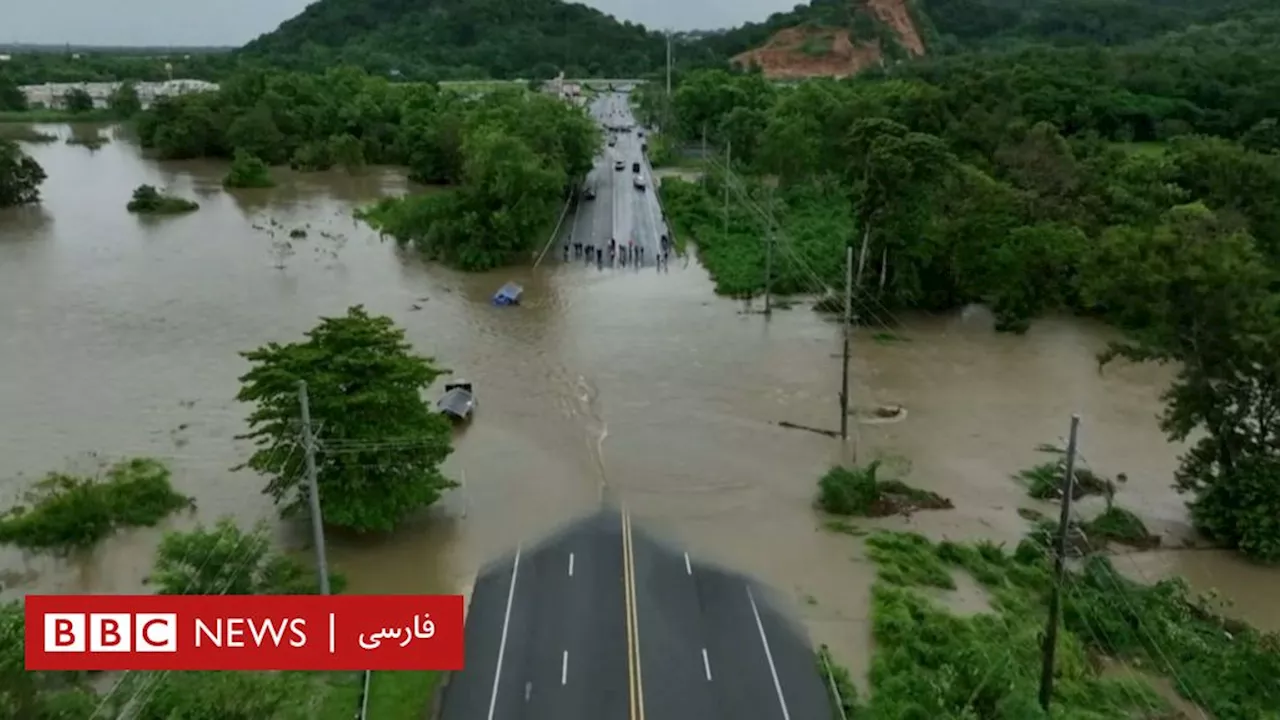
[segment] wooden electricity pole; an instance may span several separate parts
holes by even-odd
[[[1047,712],[1050,706],[1053,689],[1053,678],[1059,617],[1061,609],[1061,594],[1064,578],[1071,505],[1074,488],[1074,464],[1076,453],[1079,415],[1072,415],[1069,438],[1065,461],[1065,472],[1062,484],[1062,494],[1060,520],[1056,540],[1054,576],[1049,608],[1049,613],[1042,651],[1042,671],[1039,693],[1039,701],[1042,708]]]

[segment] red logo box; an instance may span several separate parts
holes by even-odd
[[[25,606],[25,665],[27,670],[324,670],[461,670],[464,662],[463,596],[360,596],[293,596],[27,595]]]

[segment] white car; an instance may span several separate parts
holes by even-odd
[[[645,180],[643,175],[637,174],[633,176],[633,184],[635,188],[640,189],[645,189]]]

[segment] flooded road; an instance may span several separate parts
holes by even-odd
[[[278,173],[279,188],[229,194],[220,189],[221,163],[152,163],[122,137],[94,152],[61,143],[25,147],[48,172],[42,208],[0,212],[0,489],[9,501],[29,481],[49,470],[89,470],[96,461],[145,454],[170,461],[178,487],[197,497],[201,521],[224,515],[278,525],[260,478],[230,471],[250,450],[236,439],[247,411],[233,399],[247,364],[236,354],[268,342],[297,340],[324,315],[340,315],[353,303],[397,319],[419,351],[476,383],[480,410],[446,467],[465,483],[437,509],[388,538],[331,538],[330,558],[360,592],[455,591],[485,560],[596,506],[604,490],[627,504],[638,521],[703,557],[755,574],[789,596],[819,641],[830,643],[854,671],[865,670],[869,565],[858,558],[855,541],[819,530],[812,506],[816,478],[842,453],[837,440],[776,427],[777,421],[838,428],[839,329],[805,308],[775,312],[769,322],[711,294],[711,284],[696,262],[672,261],[669,273],[597,271],[572,262],[468,276],[421,262],[351,219],[352,208],[407,185],[394,170],[363,175]],[[951,538],[988,537],[1015,542],[1027,527],[1015,509],[1033,505],[1009,475],[1042,459],[1033,448],[1066,434],[1070,412],[1082,414],[1082,458],[1098,472],[1129,474],[1118,500],[1173,538],[1186,533],[1182,500],[1169,487],[1178,449],[1166,444],[1154,421],[1166,370],[1118,366],[1099,376],[1093,357],[1110,336],[1099,326],[1072,319],[1047,319],[1022,338],[996,335],[983,312],[904,318],[904,341],[883,343],[862,332],[854,343],[853,389],[857,405],[902,404],[909,414],[901,423],[859,426],[860,452],[906,458],[912,483],[953,498],[957,509],[878,523]],[[116,536],[86,562],[64,563],[0,550],[6,591],[136,591],[150,566],[154,530]],[[1186,572],[1198,588],[1218,587],[1255,624],[1278,627],[1278,576],[1211,552],[1165,552],[1134,561],[1144,577]],[[132,188],[147,182],[200,201],[200,211],[180,218],[137,218],[124,211]],[[488,297],[509,279],[525,284],[525,307],[494,308]],[[306,239],[287,240],[293,228],[307,228]],[[304,537],[296,528],[280,528],[285,539]]]

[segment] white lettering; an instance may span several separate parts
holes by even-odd
[[[228,618],[226,621],[226,647],[233,648],[239,648],[246,647],[243,638],[245,632],[243,626],[246,622],[244,618]]]
[[[221,639],[222,635],[222,623],[221,618],[217,621],[214,628],[210,629],[203,620],[197,618],[195,621],[195,647],[198,648],[202,646],[202,637],[207,639],[214,647],[221,647],[222,643]]]
[[[261,621],[240,617],[235,618],[217,619],[211,629],[203,620],[196,619],[195,636],[195,647],[201,647],[202,642],[207,642],[214,647],[227,648],[261,647],[268,644],[279,647],[286,640],[291,647],[304,647],[307,642],[305,618],[293,618],[269,619]]]

